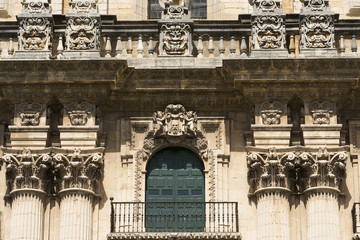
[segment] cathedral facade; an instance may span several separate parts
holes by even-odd
[[[242,240],[360,240],[360,171],[358,163],[360,154],[360,54],[358,48],[360,32],[360,5],[355,0],[191,0],[51,0],[0,0],[0,239],[5,240],[168,240],[217,239]]]

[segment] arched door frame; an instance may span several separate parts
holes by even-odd
[[[137,152],[135,160],[135,190],[134,197],[136,202],[145,202],[146,167],[149,161],[152,156],[159,151],[165,148],[172,147],[183,147],[195,153],[202,161],[204,166],[205,188],[205,201],[215,201],[215,158],[212,150],[208,148],[208,142],[202,132],[198,130],[196,131],[196,135],[192,137],[186,136],[175,138],[156,138],[154,130],[148,132],[144,140],[142,149]]]

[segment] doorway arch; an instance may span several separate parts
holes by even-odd
[[[152,232],[175,232],[188,231],[195,232],[204,230],[204,220],[205,185],[204,166],[201,159],[194,153],[186,148],[178,147],[168,147],[157,152],[152,156],[146,167],[146,176],[145,199],[147,203],[146,210],[146,230]]]

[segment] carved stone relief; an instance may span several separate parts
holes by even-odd
[[[330,118],[332,115],[334,111],[334,104],[328,101],[315,101],[311,103],[310,103],[309,107],[311,115],[313,119],[313,124],[330,124]]]
[[[260,105],[260,113],[262,121],[263,124],[268,125],[277,125],[281,123],[281,117],[283,113],[283,104],[277,101],[273,102],[265,102]]]
[[[33,17],[31,18],[26,18],[20,21],[19,32],[18,31],[19,37],[19,50],[48,50],[52,36],[52,25],[51,21],[47,18],[41,17]]]
[[[67,18],[67,27],[65,31],[66,39],[66,44],[67,50],[98,50],[99,46],[100,26],[99,19],[95,17],[85,16],[75,16]]]
[[[148,132],[150,128],[149,123],[143,122],[133,122],[135,123],[131,123],[131,149],[135,148],[136,140],[136,134],[142,134]]]
[[[85,125],[87,124],[90,117],[94,117],[93,115],[95,111],[94,106],[95,105],[85,102],[80,103],[74,102],[72,103],[71,103],[66,106],[66,110],[70,120],[71,124],[77,126],[81,125]]]
[[[329,7],[329,1],[327,0],[305,0],[304,3],[305,7],[307,7],[311,9],[313,11],[323,11],[325,7]]]
[[[161,26],[161,31],[163,35],[163,45],[161,46],[166,53],[166,54],[171,55],[184,55],[189,46],[190,42],[189,36],[191,29],[190,25],[185,23],[166,23]]]
[[[188,18],[189,9],[191,4],[191,0],[159,0],[160,7],[163,9],[162,15],[162,19],[181,19]]]
[[[22,6],[22,13],[35,14],[47,14],[51,13],[51,8],[50,4],[48,0],[30,0],[25,0],[21,2]]]
[[[222,132],[221,123],[217,122],[218,123],[202,123],[201,126],[202,131],[206,134],[215,134],[216,144],[216,149],[221,149],[222,145]]]
[[[16,108],[17,113],[20,119],[20,124],[23,126],[38,126],[40,123],[40,118],[44,110],[45,110],[43,105],[38,103],[23,103],[17,105]]]
[[[301,32],[301,48],[335,48],[334,31],[334,20],[333,16],[329,15],[307,15],[302,18],[301,21],[300,34]]]
[[[71,13],[80,13],[84,14],[89,13],[98,13],[97,2],[99,1],[95,0],[71,0],[69,4],[70,4],[71,9]]]

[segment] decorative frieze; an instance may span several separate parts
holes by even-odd
[[[102,151],[95,151],[92,153],[87,151],[83,152],[79,149],[75,149],[73,153],[67,154],[58,153],[54,155],[54,166],[56,175],[59,182],[58,187],[60,191],[62,191],[73,188],[89,190],[95,192],[99,180],[101,180],[103,175],[103,155]]]

